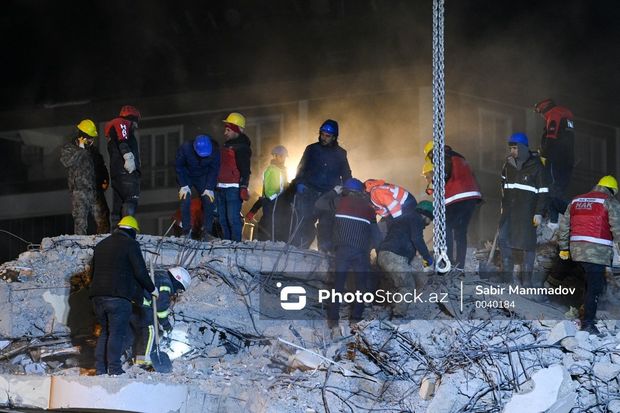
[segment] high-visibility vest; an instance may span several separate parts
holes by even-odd
[[[382,185],[373,187],[370,193],[370,197],[377,214],[383,217],[390,215],[395,218],[396,218],[402,215],[402,206],[410,195],[407,191],[400,187],[392,184],[386,183]]]
[[[481,199],[482,197],[478,184],[469,165],[465,159],[459,156],[451,156],[452,168],[451,176],[446,183],[445,188],[445,204],[449,205],[456,202],[472,199]]]
[[[571,201],[570,208],[570,241],[574,241],[587,242],[609,246],[613,246],[613,237],[609,223],[609,214],[603,203],[609,198],[607,194],[597,191],[594,191],[578,196]]]

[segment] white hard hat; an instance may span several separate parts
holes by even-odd
[[[187,292],[191,284],[191,277],[189,273],[185,268],[179,266],[177,267],[173,267],[168,270],[175,280],[179,281]]]

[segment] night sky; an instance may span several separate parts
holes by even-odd
[[[319,76],[431,64],[431,1],[352,0],[194,1],[83,1],[4,1],[1,20],[5,80],[0,101],[0,110],[30,107],[71,101],[128,98],[224,87],[261,81],[310,79]],[[446,0],[446,65],[447,87],[484,96],[506,93],[505,99],[525,89],[528,98],[556,96],[582,106],[586,112],[601,111],[618,112],[620,3],[613,1],[504,1]]]

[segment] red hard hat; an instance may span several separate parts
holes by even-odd
[[[126,105],[121,108],[119,115],[121,117],[125,117],[125,118],[129,117],[133,117],[137,120],[139,121],[141,117],[140,113],[136,107],[130,105]]]

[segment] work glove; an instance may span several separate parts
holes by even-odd
[[[163,318],[158,318],[159,324],[162,328],[164,332],[169,334],[173,329],[173,328],[167,316]]]
[[[547,225],[548,228],[554,231],[558,229],[559,227],[559,223],[548,222]]]
[[[106,180],[104,180],[101,185],[101,187],[104,191],[108,189],[109,185],[108,181]]]
[[[423,272],[430,272],[434,271],[433,265],[434,263],[432,259],[432,258],[428,260],[424,259],[423,260]]]
[[[214,197],[214,193],[212,190],[206,189],[205,189],[201,196],[207,196],[209,199],[211,203],[213,203],[215,198]]]
[[[542,222],[542,215],[538,214],[534,215],[532,222],[535,227],[538,227]]]
[[[561,250],[559,253],[559,255],[560,259],[564,260],[568,260],[570,257],[570,251],[568,250]]]
[[[151,293],[152,297],[154,297],[156,300],[159,296],[159,291],[156,287]]]
[[[344,188],[340,185],[336,185],[333,189],[339,196],[342,193],[343,189]]]
[[[187,196],[191,194],[191,190],[189,186],[184,186],[180,188],[179,193],[179,198],[180,200],[184,200]]]
[[[122,155],[125,160],[124,165],[124,169],[130,174],[136,170],[135,161],[133,153],[129,152]]]
[[[306,186],[304,184],[298,183],[296,187],[296,192],[299,194],[305,193],[304,192],[306,188]]]
[[[87,141],[85,138],[81,137],[79,137],[78,140],[78,146],[83,149],[85,148]]]
[[[254,219],[255,213],[251,212],[249,212],[246,216],[246,220],[251,221]]]
[[[241,200],[246,201],[248,201],[250,197],[249,194],[248,189],[245,187],[241,187],[240,190],[240,196]]]
[[[434,190],[432,186],[433,185],[429,185],[425,190],[425,193],[430,196],[432,196],[434,194]]]

